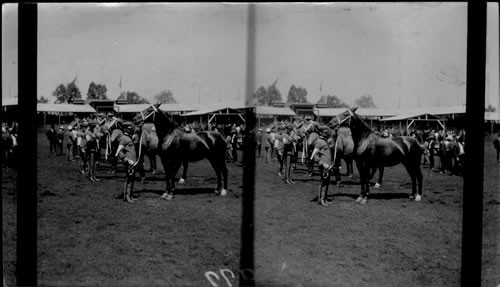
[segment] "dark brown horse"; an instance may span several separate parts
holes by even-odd
[[[360,116],[355,113],[357,107],[348,110],[334,118],[329,123],[332,127],[347,123],[351,130],[354,143],[354,157],[360,174],[361,188],[361,193],[356,201],[362,204],[367,203],[369,192],[369,186],[370,172],[373,168],[394,166],[401,163],[404,165],[412,181],[412,190],[410,198],[420,202],[422,193],[422,173],[420,167],[421,156],[423,152],[419,142],[415,138],[403,136],[390,138],[383,138],[376,135]]]
[[[166,181],[166,190],[162,196],[163,199],[172,200],[175,187],[175,177],[180,166],[185,162],[195,162],[207,158],[216,172],[217,178],[216,194],[224,196],[227,194],[227,169],[225,161],[226,143],[222,135],[218,132],[204,131],[196,133],[184,133],[172,119],[168,114],[164,114],[159,108],[160,104],[156,104],[143,111],[133,119],[137,122],[152,117],[158,137],[159,154],[165,171]]]

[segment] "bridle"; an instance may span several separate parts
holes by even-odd
[[[348,109],[349,113],[349,116],[345,117],[342,121],[337,114],[336,117],[338,122],[337,126],[340,126],[341,125],[348,120],[349,120],[349,125],[350,127],[352,116],[353,118],[354,114],[350,109]]]
[[[153,112],[152,110],[149,114],[148,113],[145,117],[143,111],[140,112],[142,119],[143,122],[145,122],[145,120],[152,116],[153,116],[153,122],[155,119],[155,113],[159,110],[154,106],[152,104]]]

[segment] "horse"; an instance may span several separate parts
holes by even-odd
[[[418,140],[412,137],[402,136],[390,138],[384,138],[377,136],[361,117],[355,113],[358,107],[354,107],[335,117],[328,123],[332,127],[339,126],[344,123],[347,122],[352,132],[352,136],[354,143],[354,157],[358,170],[360,174],[361,190],[360,196],[355,201],[364,205],[368,202],[369,189],[370,169],[376,167],[385,167],[394,166],[402,163],[405,167],[412,181],[412,191],[409,198],[417,201],[421,201],[422,189],[422,181],[423,177],[420,167],[421,158],[423,151]]]
[[[330,144],[333,163],[334,166],[339,167],[343,164],[341,164],[342,159],[346,162],[346,174],[349,178],[353,178],[353,157],[354,143],[352,138],[350,129],[347,127],[340,127],[337,129],[332,129],[332,135],[331,139],[334,141]],[[336,167],[333,171],[338,187],[342,187],[341,182],[340,169]]]
[[[181,164],[185,162],[195,162],[206,158],[211,164],[215,171],[217,178],[217,184],[215,193],[224,196],[227,194],[227,176],[228,172],[225,161],[226,145],[225,139],[219,132],[205,131],[194,133],[185,133],[172,119],[170,115],[162,113],[159,109],[160,104],[153,105],[138,114],[134,119],[135,122],[143,122],[151,117],[155,126],[159,141],[158,145],[160,158],[165,171],[166,183],[166,189],[161,198],[168,200],[173,199],[173,195],[175,188],[175,177]]]
[[[337,166],[341,166],[341,160],[343,159],[346,164],[346,174],[349,178],[353,178],[354,168],[353,170],[354,154],[354,141],[353,141],[350,128],[344,125],[339,127],[336,132],[337,136],[336,137],[337,139],[334,146],[332,144],[332,155],[336,155],[334,164]],[[378,188],[381,186],[384,172],[384,166],[380,166],[378,167],[373,167],[369,179],[372,180],[377,170],[379,171],[379,177],[373,187]],[[340,174],[338,169],[335,169],[336,174],[335,174],[338,186],[341,187],[340,178]],[[334,147],[335,147],[336,145],[336,152]]]
[[[294,157],[295,160],[294,165],[295,166],[298,159],[298,151],[301,151],[302,155],[302,162],[305,162],[308,172],[307,176],[312,176],[314,168],[314,161],[310,160],[310,158],[314,149],[314,145],[319,138],[319,134],[317,129],[319,125],[317,122],[312,121],[307,125],[303,121],[296,129],[296,133],[299,138],[298,143],[296,148],[297,152],[297,156]]]

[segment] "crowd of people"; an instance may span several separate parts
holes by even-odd
[[[426,129],[424,130],[411,130],[406,134],[401,132],[400,134],[417,138],[422,143],[421,145],[423,149],[422,164],[424,168],[428,168],[443,174],[448,174],[454,176],[458,176],[463,175],[463,168],[465,164],[465,150],[464,146],[465,140],[465,130],[449,130],[445,132],[444,130],[434,130]],[[379,134],[383,137],[390,137],[397,136],[387,129],[382,132],[378,131]]]
[[[101,157],[101,147],[105,146],[104,139],[104,135],[101,130],[100,125],[104,119],[104,114],[98,114],[97,116],[84,118],[81,119],[77,117],[73,122],[66,126],[60,126],[56,129],[54,123],[46,133],[47,139],[49,143],[49,156],[53,155],[57,156],[64,155],[64,150],[66,150],[66,157],[67,161],[71,161],[80,160],[79,169],[80,173],[88,177],[89,181],[97,182],[101,180],[96,177],[96,167]]]
[[[300,126],[305,134],[313,128],[321,135],[309,157],[304,160],[315,162],[320,169],[321,174],[320,189],[326,194],[328,186],[332,164],[330,151],[332,143],[331,134],[327,127],[311,120],[311,117],[307,116],[302,119],[297,119],[290,121],[275,122],[267,127],[259,127],[252,135],[255,140],[256,152],[256,157],[263,157],[264,164],[275,163],[276,176],[282,177],[285,184],[295,184],[292,173],[298,160],[299,151],[298,147],[302,139],[297,131]],[[103,122],[116,119],[112,113],[105,115],[101,113],[85,118],[76,118],[72,123],[56,128],[54,124],[45,132],[49,143],[49,156],[66,155],[66,161],[74,161],[79,160],[79,172],[95,183],[101,180],[96,177],[96,167],[101,159],[102,148],[106,146],[105,132],[101,128]],[[422,161],[423,167],[444,174],[463,176],[463,168],[465,164],[465,130],[411,130],[406,134],[390,129],[374,131],[382,137],[392,137],[402,135],[412,136],[418,139],[423,150]],[[227,145],[226,160],[235,163],[245,164],[242,160],[243,146],[247,132],[244,124],[211,124],[204,126],[192,123],[181,125],[184,132],[194,133],[203,130],[217,131],[224,135]],[[125,138],[121,140],[116,154],[110,156],[121,160],[128,169],[127,180],[125,187],[125,195],[127,189],[132,190],[133,178],[138,161],[137,151],[133,147],[138,145],[138,139],[134,135],[133,128],[125,126],[124,130]],[[15,121],[9,125],[2,123],[2,165],[8,164],[13,157],[18,144],[17,139],[18,126]],[[496,160],[500,164],[500,132],[492,142],[497,154]],[[124,200],[131,201],[135,200],[130,191]],[[324,204],[323,200],[320,195],[319,203]]]
[[[18,139],[18,123],[14,121],[10,125],[6,123],[2,123],[2,130],[1,151],[2,149],[1,158],[2,166],[15,166],[15,161],[14,159],[16,155],[18,146],[17,137]]]

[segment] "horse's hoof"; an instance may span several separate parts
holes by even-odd
[[[215,189],[214,192],[217,196],[218,195],[220,194],[220,191],[217,189]]]
[[[221,197],[222,196],[226,196],[227,195],[227,191],[224,189],[223,188],[220,192]]]
[[[355,201],[355,202],[360,203],[363,199],[363,197],[359,196],[361,197],[358,197]]]
[[[162,199],[166,199],[168,197],[168,193],[163,193],[161,196]]]
[[[419,202],[420,200],[421,202],[421,196],[417,194],[415,198],[415,201]]]
[[[410,200],[414,200],[415,198],[415,196],[411,194],[410,193],[409,198]]]
[[[380,188],[381,185],[377,182],[374,186],[374,188]]]
[[[172,194],[168,194],[166,198],[167,201],[169,201],[173,199],[173,195]]]
[[[328,206],[328,203],[323,200],[319,201],[321,202],[318,202],[319,205],[324,206]]]
[[[365,198],[363,198],[360,202],[360,204],[365,205],[367,203],[367,199]]]
[[[182,177],[181,179],[180,177],[179,184],[184,184],[185,182],[185,181]]]

